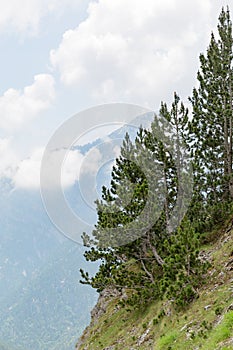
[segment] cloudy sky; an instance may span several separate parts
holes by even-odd
[[[0,158],[0,178],[9,177],[16,188],[38,188],[39,182],[40,161],[45,147],[51,136],[59,125],[73,115],[86,108],[104,103],[117,102],[131,103],[157,110],[161,101],[171,102],[173,91],[177,91],[185,102],[195,84],[199,53],[205,51],[209,42],[211,30],[216,30],[218,16],[222,6],[229,4],[232,15],[233,9],[232,1],[212,0],[143,0],[20,0],[0,0]],[[67,183],[71,184],[74,179],[71,175],[74,164],[80,163],[80,154],[74,154],[68,158]]]

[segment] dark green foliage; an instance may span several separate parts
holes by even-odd
[[[215,224],[225,211],[225,206],[220,207],[219,203],[232,201],[233,197],[232,156],[232,129],[233,107],[232,82],[233,84],[232,24],[230,18],[229,10],[222,9],[219,19],[218,32],[218,41],[212,32],[210,44],[205,55],[201,53],[200,58],[200,69],[197,75],[199,86],[193,89],[193,93],[190,99],[193,109],[193,118],[190,124],[189,142],[193,163],[195,183],[195,194],[192,205],[193,214],[199,221],[199,229],[209,228],[210,223]]]
[[[215,314],[217,315],[221,315],[223,312],[223,307],[219,307],[219,305],[215,310]]]
[[[164,274],[160,282],[161,294],[162,295],[169,299],[174,299],[177,306],[183,306],[191,302],[198,295],[197,291],[197,287],[200,286],[200,278],[206,271],[208,265],[201,262],[198,257],[199,255],[199,248],[200,243],[199,236],[195,231],[190,222],[185,219],[175,233],[169,237],[169,239],[164,243],[168,253],[163,267]]]
[[[122,300],[121,304],[136,307],[143,306],[158,298],[166,298],[174,301],[177,307],[183,307],[198,296],[198,289],[208,266],[199,259],[199,248],[204,236],[202,231],[210,229],[224,219],[232,206],[233,190],[232,165],[232,127],[233,109],[232,84],[233,80],[232,53],[232,28],[229,12],[223,9],[219,18],[219,37],[217,41],[213,34],[206,55],[200,54],[200,70],[197,75],[199,87],[194,89],[190,99],[193,109],[193,119],[189,122],[188,111],[176,93],[170,111],[165,103],[161,103],[160,118],[156,117],[149,130],[139,129],[136,139],[132,142],[127,133],[123,143],[120,156],[116,161],[112,171],[112,178],[110,188],[102,187],[102,200],[96,202],[98,218],[92,238],[84,233],[83,238],[84,244],[90,248],[84,255],[88,261],[101,261],[98,273],[93,278],[81,269],[82,283],[89,284],[98,291],[110,286],[128,294],[128,298]],[[188,162],[192,159],[192,169]]]
[[[178,250],[178,245],[181,241],[182,229],[177,236],[178,241],[172,239],[174,228],[182,220],[184,203],[182,201],[185,197],[186,186],[190,186],[188,164],[186,164],[184,147],[187,136],[188,112],[180,101],[179,97],[175,94],[171,111],[163,102],[160,111],[161,118],[155,118],[150,130],[140,128],[133,144],[127,134],[121,149],[121,154],[113,168],[111,185],[109,189],[103,186],[102,195],[102,200],[97,202],[98,221],[94,231],[92,239],[84,233],[83,238],[85,246],[93,245],[85,254],[86,259],[90,261],[101,260],[99,270],[93,278],[81,269],[82,283],[89,284],[99,292],[108,286],[115,288],[121,291],[126,290],[129,297],[121,301],[121,305],[142,306],[154,300],[162,297],[162,282],[169,285],[174,282],[174,276],[167,273],[175,251],[176,256],[185,253]],[[187,251],[187,255],[196,248],[190,239],[190,251]],[[175,275],[179,275],[179,271],[182,267],[182,261],[175,271]],[[166,287],[167,295],[173,294]],[[181,283],[187,283],[183,279]],[[186,297],[187,301],[192,297]],[[121,245],[126,240],[126,244]]]

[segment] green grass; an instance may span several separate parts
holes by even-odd
[[[232,311],[225,314],[222,322],[211,332],[210,331],[208,342],[207,340],[202,348],[204,350],[216,350],[220,344],[222,342],[223,342],[231,337],[233,338],[233,311]],[[226,347],[225,347],[226,350],[228,348]],[[224,348],[220,348],[223,349],[225,349]]]
[[[173,332],[166,335],[162,336],[156,345],[156,349],[161,350],[165,350],[169,349],[169,345],[171,347],[176,341],[176,340],[178,336],[178,332],[176,331]]]

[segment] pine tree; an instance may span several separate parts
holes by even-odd
[[[163,296],[164,296],[168,299],[173,299],[178,307],[182,307],[191,302],[194,298],[198,296],[198,288],[200,285],[202,276],[206,271],[208,264],[200,261],[199,256],[200,242],[199,235],[189,220],[185,218],[174,234],[170,236],[164,244],[168,251],[163,268],[164,273],[160,283],[160,290]]]
[[[233,102],[232,98],[233,64],[232,46],[233,42],[232,33],[232,25],[229,10],[222,9],[219,19],[218,30],[218,41],[212,32],[210,44],[205,55],[201,53],[200,58],[200,69],[197,75],[199,87],[194,89],[191,99],[193,110],[193,118],[190,124],[190,140],[191,154],[194,161],[194,165],[195,187],[196,191],[194,200],[196,204],[201,202],[209,207],[218,208],[220,203],[232,200],[233,196],[232,141],[232,134]],[[201,211],[199,207],[199,214],[200,216]]]
[[[98,221],[93,234],[93,239],[84,234],[84,241],[87,246],[92,243],[93,247],[85,253],[86,259],[92,261],[102,260],[98,273],[93,277],[82,271],[83,282],[88,284],[100,291],[108,286],[123,290],[130,290],[130,297],[126,303],[131,305],[147,303],[160,295],[160,284],[163,278],[167,279],[167,261],[172,261],[175,241],[171,240],[174,231],[173,224],[179,224],[183,216],[182,209],[183,202],[177,206],[180,195],[184,196],[185,186],[190,184],[188,178],[189,172],[184,172],[183,168],[185,164],[184,145],[187,132],[188,118],[188,112],[180,101],[179,97],[175,93],[174,102],[170,111],[165,103],[161,104],[160,118],[155,118],[149,130],[140,128],[134,143],[132,143],[127,133],[123,143],[120,156],[113,167],[111,185],[109,189],[102,187],[102,201],[96,201],[98,217]],[[190,239],[190,250],[195,248]],[[185,256],[183,251],[180,259],[181,261]],[[169,246],[166,242],[171,242]]]
[[[188,148],[188,137],[189,133],[188,120],[189,111],[184,105],[175,91],[174,96],[174,100],[170,111],[169,111],[166,103],[161,103],[160,115],[169,123],[169,127],[166,125],[166,129],[170,131],[169,139],[164,142],[168,145],[169,143],[172,150],[172,157],[175,165],[177,177],[176,182],[176,204],[175,209],[173,206],[173,217],[169,219],[173,222],[172,227],[177,227],[181,221],[186,211],[192,197],[193,175],[192,165],[190,161],[190,154]]]
[[[158,266],[162,266],[163,260],[157,247],[160,239],[166,231],[165,221],[161,219],[156,226],[153,226],[160,203],[156,197],[160,187],[163,187],[163,183],[159,184],[158,176],[161,177],[159,161],[156,157],[161,150],[158,144],[153,144],[153,151],[146,147],[149,141],[149,137],[148,133],[140,127],[134,145],[130,140],[129,136],[127,133],[121,149],[120,157],[116,159],[116,165],[113,167],[111,185],[109,189],[102,187],[102,200],[96,201],[98,217],[98,221],[94,230],[92,239],[85,234],[83,236],[85,246],[95,245],[90,250],[85,253],[86,259],[92,261],[101,260],[102,263],[95,277],[91,278],[83,271],[80,271],[84,280],[82,283],[87,283],[100,290],[109,286],[115,287],[120,289],[127,288],[131,288],[140,291],[142,287],[145,291],[145,285],[154,283],[154,268],[151,262],[155,260]],[[134,265],[134,271],[130,271],[128,262]],[[150,186],[149,182],[158,184],[156,187]]]
[[[84,253],[87,260],[101,262],[97,274],[92,277],[81,269],[82,283],[89,284],[99,291],[107,287],[113,287],[122,290],[130,291],[130,296],[126,302],[133,306],[146,303],[163,296],[174,299],[177,305],[182,306],[191,301],[197,294],[197,290],[206,267],[198,258],[200,228],[206,227],[206,222],[217,222],[233,198],[232,139],[233,97],[232,87],[233,81],[232,26],[229,11],[222,9],[219,20],[217,41],[213,33],[206,55],[200,54],[200,69],[197,76],[199,87],[194,89],[190,99],[193,109],[193,119],[188,123],[188,111],[175,93],[171,110],[162,102],[160,113],[161,118],[156,118],[148,130],[140,128],[133,143],[127,134],[121,149],[120,157],[116,159],[112,172],[110,188],[102,187],[102,200],[96,201],[98,220],[91,238],[83,233],[84,245],[90,248]],[[192,160],[194,180],[194,192],[189,210],[183,219],[185,210],[190,199],[192,184],[188,159],[190,154]],[[186,148],[187,144],[189,149],[188,155]]]

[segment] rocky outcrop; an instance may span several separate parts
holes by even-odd
[[[115,289],[109,288],[105,288],[99,295],[99,297],[97,303],[91,312],[91,320],[90,324],[85,330],[83,334],[79,339],[76,345],[76,350],[79,350],[89,337],[91,329],[97,324],[99,319],[106,313],[109,302],[116,298],[118,298],[122,296],[120,292]],[[90,350],[85,347],[84,346],[83,350]]]

